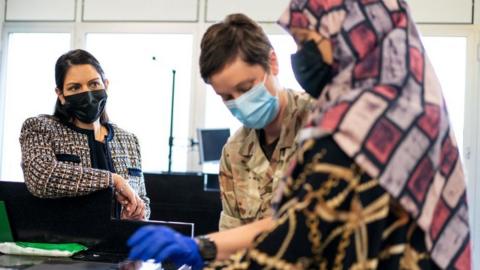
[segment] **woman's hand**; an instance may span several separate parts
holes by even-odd
[[[140,199],[139,199],[135,192],[124,178],[117,174],[113,174],[112,176],[116,199],[123,207],[122,212],[122,216],[124,215],[128,217],[132,216],[134,213],[138,213],[139,210],[137,210],[139,201],[142,203],[144,202]],[[143,203],[143,208],[145,207]]]
[[[121,215],[121,219],[140,220],[145,220],[146,211],[145,210],[145,204],[143,200],[137,195],[135,195],[136,197],[137,202],[137,206],[136,208],[131,215],[128,215],[127,211],[124,210],[126,209],[123,209]]]

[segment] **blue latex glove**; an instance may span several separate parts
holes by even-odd
[[[195,270],[203,268],[204,263],[199,251],[197,244],[194,239],[184,236],[169,228],[164,226],[154,226],[150,225],[141,228],[134,233],[129,239],[127,243],[131,249],[129,255],[129,260],[146,260],[153,259],[157,262],[172,262],[178,267],[179,267],[185,264],[191,266]]]

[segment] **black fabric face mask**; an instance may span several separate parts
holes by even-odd
[[[311,40],[304,43],[302,48],[294,54],[291,55],[292,69],[297,80],[305,91],[315,98],[319,97],[323,89],[333,78],[333,68],[324,61],[321,53],[318,48],[316,43],[312,40]]]
[[[66,109],[71,116],[76,118],[82,122],[87,123],[93,123],[100,117],[104,110],[106,103],[107,99],[107,95],[105,90],[95,90],[81,93],[69,96],[65,96],[65,101],[66,101],[64,105]]]

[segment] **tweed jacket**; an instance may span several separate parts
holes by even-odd
[[[91,167],[95,157],[94,151],[90,146],[94,140],[93,131],[81,129],[69,124],[64,124],[52,116],[46,115],[30,118],[25,121],[21,130],[20,140],[22,155],[22,168],[27,189],[34,195],[43,198],[53,198],[79,196],[88,194],[106,188],[113,185],[112,172]],[[109,133],[105,142],[113,164],[114,172],[126,179],[132,188],[146,204],[146,219],[150,214],[149,199],[146,193],[144,178],[142,174],[140,149],[137,137],[133,134],[129,133],[113,124],[108,124]]]

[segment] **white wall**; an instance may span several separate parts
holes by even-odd
[[[0,23],[3,23],[4,19],[5,11],[5,0],[0,0]]]
[[[5,0],[0,0],[0,56],[1,54],[2,42],[3,30],[5,10]]]
[[[261,22],[273,22],[277,21],[280,15],[287,7],[290,0],[227,0],[229,1],[221,0],[207,0],[206,11],[206,21],[218,21],[223,19],[227,14],[236,13],[245,13],[255,20]]]
[[[76,7],[83,8],[80,13],[83,21],[101,21],[170,22],[190,22],[205,21],[209,22],[221,20],[227,13],[242,12],[261,22],[275,22],[283,10],[287,7],[289,0],[202,0],[70,0],[7,0],[6,21],[74,21]],[[472,23],[472,0],[407,0],[411,6],[412,12],[418,23]]]
[[[157,1],[148,0],[84,0],[84,5],[83,20],[86,21],[180,21],[193,22],[198,21],[198,0],[177,0],[173,1],[169,0],[155,0]]]
[[[407,0],[410,6],[413,16],[417,22],[426,23],[464,23],[468,24],[472,22],[472,7],[473,9],[472,0]]]
[[[474,0],[474,24],[480,24],[480,0]]]
[[[75,21],[75,14],[76,0],[10,0],[7,2],[6,15],[6,20],[11,21]]]

